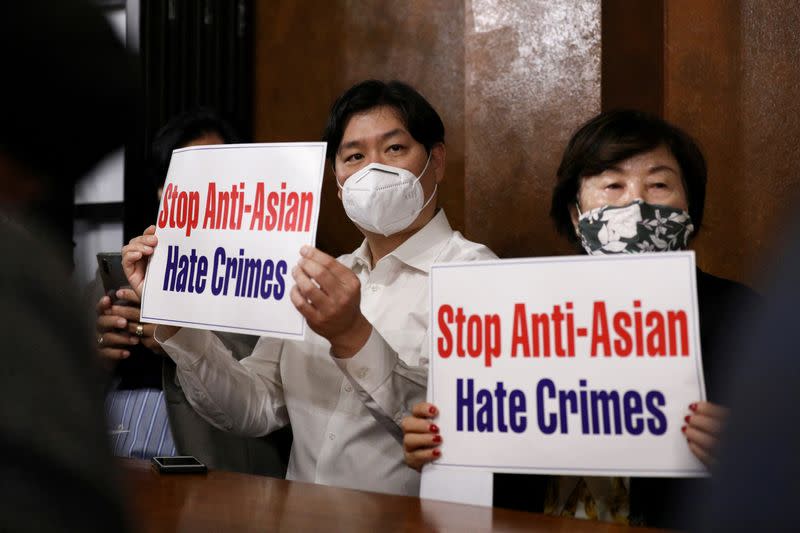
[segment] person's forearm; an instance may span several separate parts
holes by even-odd
[[[163,325],[158,327],[157,336],[168,355],[177,365],[177,377],[188,401],[200,416],[219,429],[249,436],[260,436],[285,425],[288,421],[283,395],[279,362],[282,343],[273,339],[261,339],[250,355],[244,359],[248,364],[236,360],[230,351],[215,334],[209,331],[187,328],[168,340],[161,338]]]
[[[331,343],[331,351],[334,357],[345,359],[352,357],[361,350],[369,338],[372,332],[372,326],[362,314],[349,332],[344,333],[335,338],[329,339]]]
[[[372,398],[384,413],[397,422],[405,415],[412,405],[425,400],[428,368],[427,359],[419,355],[423,347],[428,345],[425,341],[412,353],[405,357],[414,364],[407,364],[376,330],[372,329],[370,336],[358,353],[348,358],[336,358],[339,366],[358,390],[363,392],[358,398]]]

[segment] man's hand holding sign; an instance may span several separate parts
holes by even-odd
[[[141,236],[131,239],[128,245],[123,246],[122,251],[122,262],[123,268],[131,286],[131,290],[137,301],[141,301],[148,259],[153,253],[158,242],[156,235],[155,237],[156,225],[150,225]],[[162,330],[162,334],[165,338],[169,338],[181,328],[165,325]],[[151,328],[156,326],[149,325]]]
[[[315,248],[306,246],[301,249],[301,257],[292,271],[296,284],[291,293],[292,302],[314,331],[330,341],[332,352],[336,357],[346,358],[355,355],[367,341],[372,331],[372,326],[360,311],[360,299],[361,285],[356,275],[334,258]]]

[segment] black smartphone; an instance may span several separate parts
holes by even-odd
[[[122,287],[129,286],[128,281],[121,264],[121,253],[117,252],[103,252],[97,254],[97,260],[100,274],[104,289],[106,293],[114,293]]]
[[[207,469],[206,465],[193,456],[174,456],[170,457],[152,457],[152,464],[158,469],[160,473],[206,473]]]

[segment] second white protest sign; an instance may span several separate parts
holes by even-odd
[[[156,233],[159,243],[148,265],[142,305],[142,321],[198,328],[286,338],[303,338],[306,323],[288,297],[294,284],[291,273],[302,245],[314,245],[326,148],[325,142],[201,146],[177,150],[173,154],[159,210]]]
[[[691,453],[680,430],[690,403],[705,399],[699,339],[694,254],[690,252],[604,257],[555,257],[434,266],[431,275],[431,357],[428,398],[441,410],[437,422],[444,440],[438,464],[511,472],[643,476],[704,476],[705,468]]]

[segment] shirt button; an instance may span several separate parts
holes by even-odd
[[[345,391],[349,393],[350,391],[351,393],[353,389],[351,385],[350,384],[346,384],[344,388]]]
[[[331,433],[330,434],[329,432],[328,437],[330,440],[334,440],[335,438],[335,434]]]
[[[379,290],[379,286],[375,284],[371,284],[370,289],[373,293],[377,292]]]

